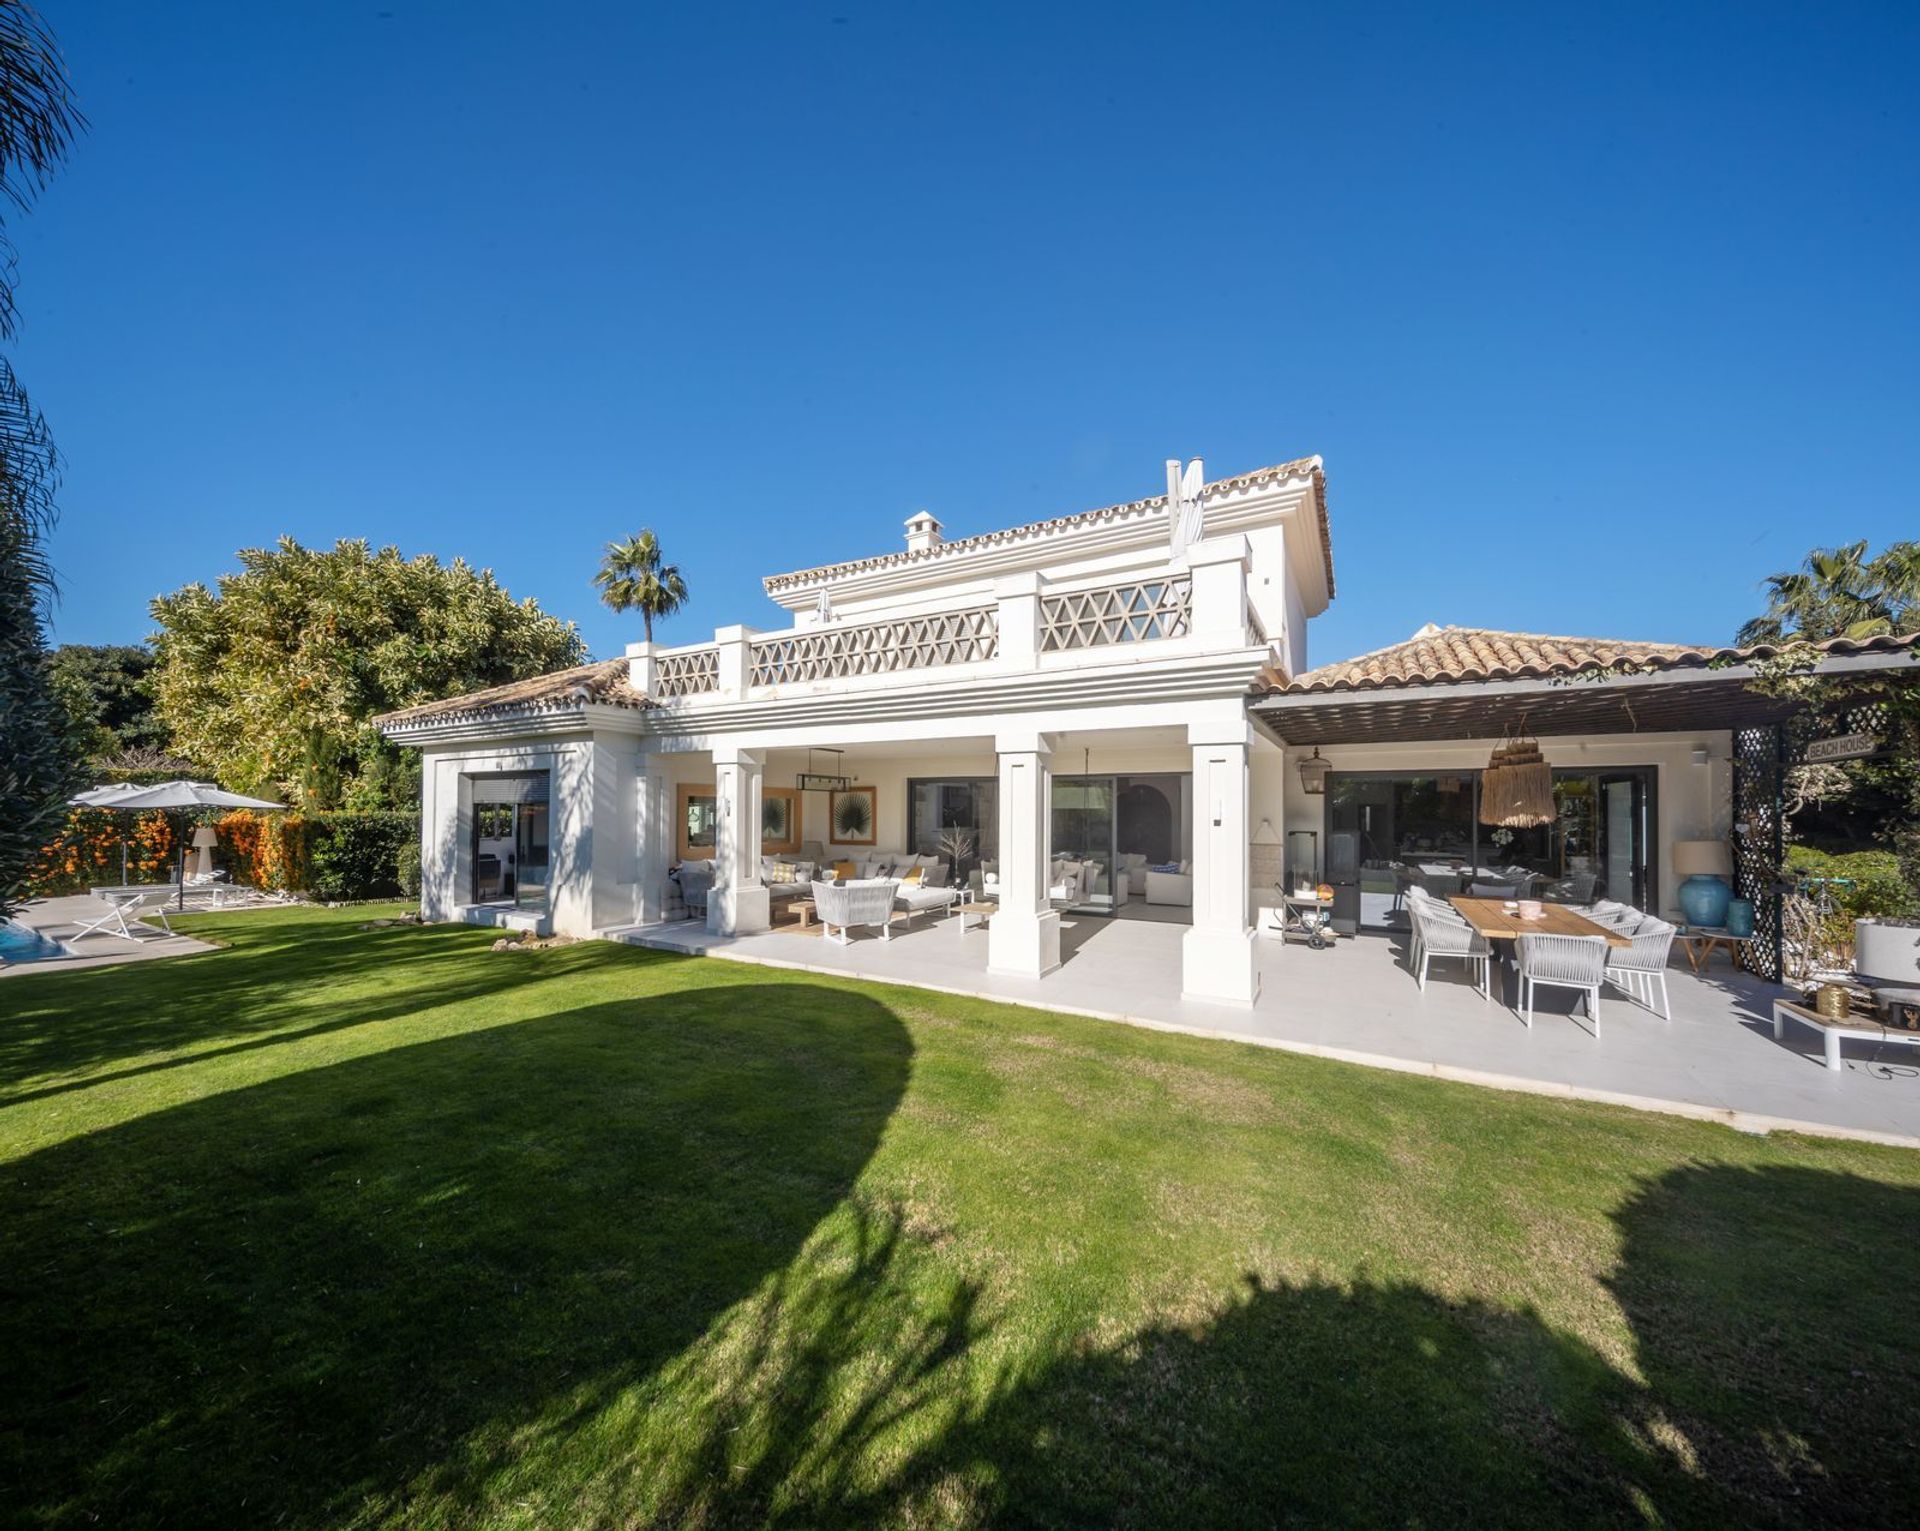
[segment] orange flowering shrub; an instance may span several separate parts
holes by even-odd
[[[308,821],[298,814],[258,812],[244,809],[231,811],[216,822],[224,863],[235,881],[267,890],[305,890],[310,876],[310,854]]]
[[[126,880],[133,883],[168,881],[173,875],[177,844],[173,822],[165,812],[156,811],[134,815],[96,808],[73,808],[56,836],[43,848],[27,882],[27,896],[35,898],[59,896],[122,881],[122,845],[126,846]]]

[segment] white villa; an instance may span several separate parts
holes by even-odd
[[[1576,904],[1603,894],[1653,912],[1672,908],[1676,846],[1719,842],[1741,892],[1763,893],[1754,873],[1778,832],[1779,708],[1745,687],[1762,652],[1427,627],[1390,650],[1312,668],[1308,630],[1336,593],[1324,474],[1317,456],[1206,483],[1199,463],[1169,463],[1166,494],[948,542],[930,514],[912,516],[896,550],[765,579],[792,624],[775,632],[731,625],[690,646],[631,645],[624,657],[389,715],[381,727],[423,754],[423,907],[427,916],[589,935],[653,929],[686,918],[680,869],[711,861],[706,932],[735,941],[794,921],[809,879],[906,870],[994,907],[957,938],[981,972],[1043,981],[1063,963],[1062,919],[1178,924],[1179,995],[1200,1004],[1252,1007],[1261,993],[1260,939],[1285,884],[1331,883],[1336,927],[1361,931],[1393,926],[1408,887],[1492,890]],[[1554,820],[1531,830],[1492,829],[1478,820],[1481,772],[1505,735],[1533,736],[1552,771]],[[1822,669],[1891,663],[1893,640],[1827,645]]]

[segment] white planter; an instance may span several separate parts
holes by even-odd
[[[1901,924],[1861,918],[1855,922],[1855,971],[1862,977],[1908,986],[1920,986],[1920,924]]]

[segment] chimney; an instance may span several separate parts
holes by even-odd
[[[906,520],[906,542],[909,551],[919,551],[931,549],[941,545],[941,523],[928,511],[922,509]]]

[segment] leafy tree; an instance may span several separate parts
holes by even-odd
[[[0,914],[8,912],[44,843],[64,814],[64,799],[79,783],[79,746],[49,674],[43,620],[54,582],[42,539],[53,522],[59,462],[47,429],[6,359],[0,357]],[[56,44],[31,10],[17,0],[0,0],[0,205],[24,211],[47,182],[85,122],[75,107]],[[16,334],[13,247],[0,217],[0,341]]]
[[[53,652],[50,670],[55,687],[96,760],[165,751],[171,740],[157,716],[148,680],[156,664],[154,653],[143,645],[66,645]]]
[[[1885,707],[1890,747],[1881,758],[1794,769],[1787,785],[1798,812],[1793,835],[1798,842],[1842,852],[1878,843],[1893,848],[1908,886],[1920,889],[1920,669],[1861,679],[1830,679],[1811,675],[1812,652],[1801,646],[1841,637],[1857,639],[1920,630],[1920,541],[1898,541],[1871,558],[1866,540],[1811,552],[1798,570],[1767,578],[1768,609],[1739,629],[1739,644],[1785,643],[1794,647],[1763,672],[1757,689],[1794,699],[1836,718],[1849,707],[1871,702]]]
[[[1920,541],[1893,542],[1878,557],[1867,557],[1868,542],[1862,540],[1834,548],[1813,550],[1798,570],[1771,575],[1762,583],[1769,596],[1767,611],[1746,623],[1736,637],[1740,645],[1776,643],[1791,639],[1814,641],[1842,637],[1857,639],[1920,629]]]
[[[618,614],[637,609],[642,613],[646,641],[652,642],[654,618],[663,618],[677,611],[689,597],[683,576],[676,565],[665,564],[658,539],[650,529],[644,529],[634,536],[607,545],[602,564],[593,581],[600,590],[603,603]]]
[[[236,790],[282,795],[308,809],[410,807],[417,801],[418,766],[381,737],[370,721],[383,712],[529,677],[584,661],[584,645],[572,625],[545,613],[532,600],[514,601],[489,572],[423,555],[408,560],[391,546],[374,551],[364,540],[344,540],[324,552],[283,537],[274,548],[241,550],[241,572],[219,578],[216,590],[197,582],[152,602],[158,663],[152,680],[159,716],[180,752]]]

